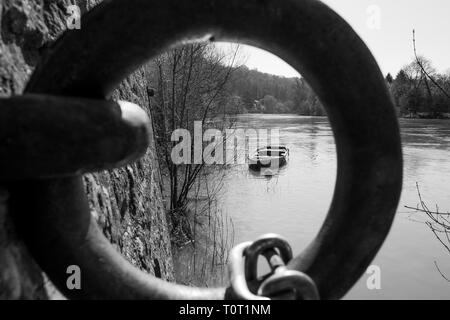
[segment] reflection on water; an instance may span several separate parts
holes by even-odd
[[[218,201],[224,210],[234,221],[235,243],[254,239],[265,233],[277,233],[287,238],[293,247],[294,253],[299,253],[313,238],[323,222],[332,198],[336,174],[336,157],[334,141],[331,129],[326,118],[304,117],[293,115],[242,115],[237,118],[237,126],[243,128],[263,129],[279,128],[281,143],[291,149],[288,163],[276,176],[264,177],[248,170],[247,165],[239,165],[228,167]],[[354,299],[429,299],[450,298],[450,284],[443,279],[436,269],[434,262],[438,263],[442,271],[450,276],[450,256],[425,225],[411,218],[405,205],[416,206],[418,202],[416,182],[420,184],[422,195],[431,207],[438,203],[442,211],[450,210],[450,122],[443,120],[401,120],[404,160],[404,185],[398,212],[392,229],[385,243],[373,263],[381,268],[381,290],[367,290],[366,283],[368,275],[364,275],[345,298]]]

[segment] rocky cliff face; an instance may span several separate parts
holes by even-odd
[[[84,180],[92,212],[106,236],[117,249],[134,265],[156,276],[170,281],[174,279],[169,234],[161,194],[161,184],[155,149],[151,147],[143,158],[135,164],[112,171],[85,175]],[[101,1],[95,0],[1,0],[0,5],[0,96],[6,96],[22,93],[30,76],[46,49],[66,28],[66,7],[76,2],[84,13]],[[0,299],[44,299],[53,297],[54,293],[49,292],[42,273],[15,232],[7,207],[7,190],[0,187]],[[114,98],[130,101],[139,105],[149,112],[149,102],[147,94],[148,85],[143,68],[128,77],[114,93]]]

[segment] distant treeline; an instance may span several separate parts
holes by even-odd
[[[432,66],[430,61],[420,56],[418,59],[401,69],[394,79],[390,73],[385,77],[394,100],[399,116],[421,118],[448,118],[450,113],[450,73],[445,74],[439,74]]]
[[[233,71],[232,76],[228,85],[231,96],[229,104],[226,109],[233,113],[294,113],[304,115],[325,115],[324,109],[317,97],[304,79],[296,78],[289,78],[263,73],[256,70],[249,70],[246,66],[243,66]]]
[[[287,78],[264,73],[254,70],[249,70],[245,65],[234,70],[228,84],[230,95],[226,110],[232,113],[293,113],[302,115],[319,116],[325,115],[324,109],[318,98],[303,78]],[[447,118],[450,114],[450,98],[448,94],[450,90],[450,73],[445,75],[437,73],[429,61],[424,58],[419,58],[419,60],[412,62],[406,66],[394,77],[389,73],[386,77],[386,81],[393,98],[399,116],[405,117],[428,118]]]

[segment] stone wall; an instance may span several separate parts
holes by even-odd
[[[161,184],[155,149],[151,147],[143,158],[135,164],[112,171],[85,175],[84,180],[92,211],[104,233],[114,246],[134,265],[150,273],[169,281],[173,281],[173,269],[169,235],[161,193]],[[78,4],[84,13],[101,1],[95,0],[1,0],[0,5],[0,96],[8,96],[14,94],[21,94],[34,68],[49,45],[66,29],[66,7],[71,4]],[[45,277],[28,253],[21,240],[16,234],[7,209],[7,190],[0,188],[0,299],[45,299],[57,296],[57,292],[48,290]],[[148,85],[143,68],[124,80],[114,94],[114,98],[134,102],[150,112],[147,92]]]

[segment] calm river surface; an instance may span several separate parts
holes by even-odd
[[[290,148],[290,157],[287,165],[277,176],[270,178],[261,177],[250,173],[246,165],[239,165],[226,169],[225,179],[219,201],[222,208],[234,221],[235,243],[254,239],[265,233],[277,233],[287,238],[293,247],[294,253],[299,253],[313,238],[320,228],[331,202],[336,174],[336,156],[333,134],[326,118],[289,115],[253,115],[239,115],[237,122],[237,128],[280,128],[281,143]],[[426,225],[420,222],[421,214],[410,216],[410,211],[403,206],[416,206],[418,202],[416,183],[418,181],[424,199],[431,208],[438,204],[442,211],[450,210],[450,122],[443,120],[400,120],[402,133],[404,158],[404,177],[402,197],[394,224],[388,237],[373,263],[381,268],[381,290],[370,290],[365,286],[369,275],[365,274],[345,298],[350,299],[450,299],[450,283],[441,277],[435,266],[436,260],[442,272],[450,276],[450,255],[436,239]]]

